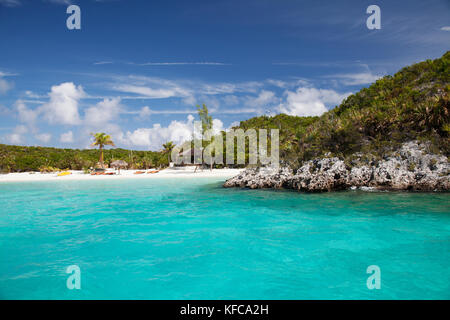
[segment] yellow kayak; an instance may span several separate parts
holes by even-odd
[[[60,177],[58,176],[65,176],[70,175],[73,173],[66,171],[64,172],[57,173],[59,174],[56,176]]]

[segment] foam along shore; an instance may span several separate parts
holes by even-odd
[[[108,169],[107,172],[113,172],[113,175],[94,175],[86,174],[82,171],[69,170],[70,174],[62,176],[58,176],[58,173],[34,173],[28,172],[18,173],[0,174],[0,182],[40,181],[56,181],[79,180],[98,180],[102,179],[106,180],[127,179],[133,178],[138,179],[172,178],[201,178],[214,177],[228,179],[241,173],[244,169],[215,169],[211,170],[207,169],[198,169],[195,172],[195,166],[189,166],[187,167],[168,168],[155,173],[146,173],[151,172],[155,169],[141,170],[120,170],[120,174],[116,171],[112,169]],[[145,172],[137,175],[136,172]]]

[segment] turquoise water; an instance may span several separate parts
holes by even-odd
[[[352,191],[320,194],[307,194],[285,191],[223,189],[219,179],[199,178],[195,179],[171,179],[13,183],[0,184],[0,299],[317,299],[450,299],[450,194],[394,193]],[[379,265],[381,272],[381,290],[369,290],[366,285],[368,265]],[[71,265],[79,265],[81,272],[81,290],[68,290],[66,268]]]

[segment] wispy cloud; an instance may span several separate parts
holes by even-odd
[[[11,88],[12,90],[13,85],[12,83],[5,80],[1,78],[0,79],[0,95],[6,94]]]
[[[175,88],[171,88],[165,89],[161,88],[155,89],[149,87],[132,85],[123,84],[121,85],[116,85],[112,86],[112,89],[118,91],[129,93],[134,93],[145,96],[149,98],[157,99],[161,99],[165,98],[185,96],[185,94]]]
[[[338,74],[334,75],[326,76],[326,78],[331,78],[341,80],[342,84],[350,86],[356,85],[360,85],[369,84],[374,82],[382,77],[382,75],[372,74],[374,73],[368,72],[364,72],[360,73]]]
[[[122,111],[124,112],[120,112],[124,114],[138,115],[142,117],[153,115],[166,114],[195,114],[197,111],[194,109],[183,109],[169,110],[171,109],[158,110],[152,109],[147,106],[145,106],[140,109],[141,110]]]
[[[128,63],[131,64],[142,66],[171,66],[190,65],[204,65],[221,66],[232,65],[230,64],[218,62],[147,62],[145,63]]]
[[[317,62],[313,61],[305,62],[288,61],[286,62],[273,62],[272,65],[283,66],[288,66],[309,67],[315,67],[313,68],[320,67],[326,67],[324,68],[333,67],[348,67],[355,64],[353,63],[355,62],[345,62],[341,61],[341,62],[337,61],[333,62]]]
[[[257,93],[258,89],[264,86],[264,82],[259,82],[253,81],[234,83],[229,82],[211,83],[206,83],[201,81],[187,80],[171,80],[155,77],[151,77],[134,75],[128,76],[113,76],[111,79],[115,82],[106,84],[107,88],[116,91],[135,94],[148,98],[158,99],[167,98],[180,98],[184,99],[192,104],[196,103],[196,97],[233,94],[234,93]]]
[[[8,7],[14,7],[22,5],[20,4],[22,3],[18,0],[0,0],[0,5],[2,5]]]
[[[17,73],[13,73],[5,72],[0,71],[0,77],[12,76],[16,76],[18,75]]]
[[[0,5],[2,5],[8,7],[16,7],[22,5],[22,0],[0,0]],[[65,5],[69,5],[73,3],[73,1],[69,0],[41,0],[44,2],[58,4]],[[93,0],[96,2],[106,2],[109,0]],[[110,0],[108,1],[112,1],[114,0]]]
[[[9,73],[0,71],[0,95],[5,94],[10,90],[12,89],[14,85],[13,82],[8,81],[2,78],[5,78],[3,77],[14,76],[18,74]]]
[[[10,113],[11,111],[11,110],[4,106],[0,104],[0,115],[6,115]]]
[[[45,2],[49,2],[57,4],[61,4],[68,5],[72,4],[72,1],[68,0],[45,0]]]
[[[92,63],[95,65],[102,65],[109,64],[113,64],[113,62],[111,61],[100,61]]]
[[[22,5],[22,1],[20,0],[0,0],[0,5],[2,5],[8,7],[16,7]],[[63,4],[68,5],[72,3],[70,0],[44,0],[44,2],[48,2],[58,4]]]
[[[440,29],[443,31],[450,31],[450,26],[445,26]]]

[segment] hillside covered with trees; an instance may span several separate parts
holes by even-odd
[[[450,51],[438,59],[425,61],[404,68],[392,76],[386,76],[355,94],[349,96],[340,105],[318,117],[295,117],[282,114],[272,117],[264,116],[242,121],[236,128],[248,129],[253,128],[280,128],[280,158],[285,163],[296,169],[303,161],[326,156],[335,156],[346,159],[357,153],[372,157],[381,158],[387,153],[397,148],[401,143],[412,140],[429,141],[430,152],[439,153],[450,156],[449,134],[450,130],[450,97]]]

